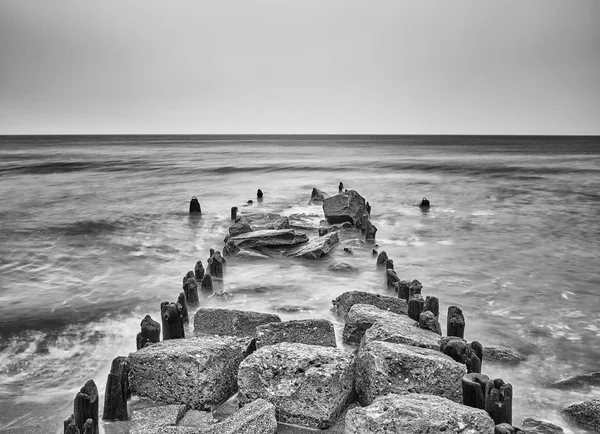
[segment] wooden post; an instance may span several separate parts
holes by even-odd
[[[465,319],[462,310],[456,306],[452,305],[448,307],[447,324],[447,336],[456,336],[464,339]]]
[[[201,282],[204,276],[205,272],[201,260],[197,260],[194,270],[194,278],[195,278],[197,282]]]
[[[189,314],[186,299],[185,293],[181,292],[178,297],[177,303],[181,306],[183,320],[185,324],[189,324]],[[196,290],[196,294],[197,296],[197,292]]]
[[[376,262],[377,266],[383,268],[386,264],[387,259],[388,261],[388,256],[386,252],[385,251],[381,251],[378,255]]]
[[[395,283],[399,281],[400,280],[394,270],[390,269],[386,270],[387,286],[389,288],[393,288]]]
[[[123,356],[119,356],[112,361],[111,370],[108,376],[105,392],[104,403],[103,420],[128,420],[127,400],[129,389],[128,375],[130,370],[129,359]]]
[[[488,376],[481,374],[467,374],[462,377],[463,403],[464,405],[479,409],[485,409],[486,404],[485,399],[485,392],[487,385],[490,381]]]
[[[440,335],[442,334],[441,327],[438,319],[434,316],[432,312],[428,311],[422,311],[419,317],[419,328],[430,330]]]
[[[423,286],[422,286],[421,282],[416,279],[414,279],[411,283],[409,289],[409,298],[412,297],[417,294],[421,294]]]
[[[210,256],[208,260],[208,264],[207,266],[209,274],[214,277],[222,278],[224,275],[224,270],[226,265],[226,261],[219,251],[213,251]]]
[[[138,350],[145,347],[147,343],[156,343],[160,341],[160,336],[161,328],[160,324],[152,319],[150,315],[146,315],[140,324],[141,328],[141,332],[137,336],[137,348]]]
[[[421,294],[414,294],[414,296],[408,300],[408,316],[415,321],[419,321],[419,317],[422,312],[424,304],[423,298]]]
[[[466,364],[468,373],[481,373],[481,368],[483,357],[483,348],[481,344],[477,341],[473,341],[467,345],[467,350],[465,354],[466,358]]]
[[[201,288],[200,288],[202,292],[208,294],[212,294],[213,292],[213,285],[212,278],[210,274],[205,274],[205,275],[201,283]]]
[[[392,259],[387,259],[386,263],[385,261],[385,266],[386,270],[390,269],[394,270],[394,264]]]
[[[161,315],[163,334],[163,340],[185,338],[185,336],[181,306],[176,303],[166,301],[161,303]]]
[[[231,208],[231,220],[236,220],[237,216],[238,207],[235,207],[235,206]]]
[[[97,431],[94,430],[94,424],[92,419],[90,417],[85,423],[83,429],[83,433],[81,434],[95,434]]]
[[[429,209],[430,205],[430,204],[429,200],[425,197],[424,196],[419,206],[422,209]]]
[[[64,421],[64,434],[80,434],[79,431],[76,426],[73,413],[69,418]]]
[[[194,278],[194,272],[189,270],[183,278],[183,285],[185,285],[186,281],[190,278]]]
[[[263,193],[261,189],[258,189],[257,192],[257,198],[259,199],[263,198]]]
[[[426,296],[424,307],[424,311],[428,311],[432,312],[435,317],[439,319],[439,300],[437,297],[433,296]]]
[[[512,386],[510,383],[506,383],[501,379],[496,379],[493,381],[488,382],[485,391],[485,409],[493,420],[495,424],[506,423],[512,424]]]
[[[74,402],[74,412],[73,410],[75,425],[80,432],[83,432],[85,423],[88,419],[92,419],[92,434],[98,434],[98,414],[99,410],[98,393],[97,387],[93,380],[89,380],[81,389],[79,393],[76,396]]]
[[[371,211],[371,207],[368,201],[367,201],[365,206],[367,211],[370,217]]]
[[[403,299],[407,301],[408,303],[410,296],[410,282],[404,280],[400,280],[397,285],[398,287],[398,297]]]
[[[195,196],[193,196],[190,202],[189,211],[190,214],[195,213],[201,214],[201,209],[200,204],[198,200]]]
[[[197,283],[194,277],[188,279],[185,283],[183,287],[185,295],[187,302],[190,306],[195,306],[199,304],[198,292]]]
[[[340,194],[343,191],[344,187],[344,186],[343,182],[340,182],[338,188]]]

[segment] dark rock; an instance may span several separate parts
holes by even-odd
[[[365,304],[374,306],[380,309],[399,314],[407,315],[407,304],[406,302],[395,297],[389,297],[378,294],[361,291],[351,291],[344,293],[332,301],[334,312],[343,317],[345,317],[354,304]]]
[[[431,296],[426,296],[423,310],[431,312],[435,317],[435,318],[439,318],[439,300],[437,297]]]
[[[511,348],[502,346],[492,345],[487,345],[483,350],[483,360],[501,364],[516,365],[520,363],[526,359],[519,352]]]
[[[526,418],[523,420],[522,427],[523,431],[527,434],[563,434],[564,430],[560,427],[551,423],[537,420],[532,418]]]
[[[176,425],[183,416],[186,411],[186,405],[181,405],[174,404],[170,405],[164,405],[154,406],[133,410],[131,420],[132,428],[131,430],[132,434],[148,434],[152,432],[161,432],[158,429],[165,427]]]
[[[344,252],[349,254],[353,254],[353,252],[350,248],[346,247],[344,247],[343,250]]]
[[[212,278],[210,274],[205,274],[205,275],[201,283],[201,291],[205,294],[212,294],[213,290],[213,285]]]
[[[424,304],[424,300],[421,294],[414,294],[414,296],[409,299],[408,306],[408,313],[409,317],[415,321],[419,321],[419,318],[423,309]]]
[[[371,342],[378,341],[405,344],[423,348],[427,348],[439,351],[440,347],[440,336],[432,331],[419,328],[416,322],[404,315],[395,316],[389,315],[390,316],[378,319],[367,329],[361,342],[361,347]]]
[[[506,423],[502,423],[495,426],[494,434],[515,434],[515,428],[511,425]]]
[[[366,330],[370,328],[377,320],[391,317],[395,319],[400,315],[395,313],[380,309],[374,306],[365,304],[354,304],[344,318],[345,324],[343,334],[343,342],[353,345],[359,345]]]
[[[594,399],[595,400],[586,401],[579,403],[573,404],[565,408],[564,412],[567,418],[577,426],[584,429],[595,432],[600,432],[600,400]]]
[[[395,283],[400,281],[400,280],[395,271],[391,269],[387,269],[386,271],[387,287],[390,288],[394,288]]]
[[[372,253],[374,256],[378,255],[378,252],[375,248],[374,250],[373,248]]]
[[[330,223],[335,223],[350,222],[356,227],[360,227],[362,215],[367,214],[364,198],[354,190],[349,190],[349,191],[327,198],[323,201],[323,209],[326,220]]]
[[[378,230],[376,226],[372,224],[370,220],[367,219],[364,225],[365,229],[365,236],[367,240],[374,240],[377,230]]]
[[[204,276],[205,272],[202,262],[203,261],[198,260],[195,265],[194,270],[194,278],[195,278],[197,282],[201,282]]]
[[[242,234],[250,232],[252,232],[252,228],[249,223],[245,220],[238,219],[234,224],[229,227],[229,236],[231,237],[235,237]]]
[[[321,190],[315,187],[312,191],[311,194],[311,201],[317,201],[322,202],[324,199],[329,197],[329,195]]]
[[[277,430],[276,409],[274,405],[263,399],[257,399],[245,405],[235,413],[222,421],[201,432],[201,434],[276,434]]]
[[[238,398],[242,405],[259,398],[265,399],[275,405],[278,421],[318,429],[326,429],[332,426],[353,398],[354,356],[345,350],[315,345],[307,345],[299,343],[281,343],[263,347],[250,355],[240,364],[238,376],[239,390]]]
[[[321,227],[318,229],[318,233],[320,237],[330,233],[333,232],[335,232],[341,230],[341,226],[337,225],[334,225],[330,227]]]
[[[236,223],[242,223],[250,227],[252,231],[271,230],[290,229],[290,223],[288,217],[273,213],[250,213],[246,214],[242,214],[236,221]]]
[[[432,331],[440,335],[442,334],[441,327],[439,322],[432,312],[428,311],[425,311],[420,314],[419,319],[419,326],[420,328]]]
[[[330,347],[336,347],[336,339],[333,324],[327,320],[321,319],[308,319],[304,320],[296,320],[281,322],[274,322],[257,326],[256,329],[256,348],[276,344],[281,342],[300,343],[310,345],[318,345]]]
[[[83,434],[95,434],[98,432],[94,427],[94,423],[92,419],[90,418],[88,419],[87,419],[83,427]]]
[[[385,266],[388,259],[389,259],[387,254],[385,251],[381,251],[378,256],[376,262],[377,266],[381,266],[381,267]]]
[[[137,336],[137,348],[138,350],[146,346],[147,343],[155,343],[160,341],[160,336],[161,328],[160,324],[152,319],[150,315],[146,315],[140,324],[141,328],[141,332]]]
[[[183,287],[187,303],[191,306],[197,306],[199,303],[197,283],[194,277],[191,277],[184,283]]]
[[[359,269],[347,263],[341,262],[342,263],[337,263],[332,265],[327,268],[330,270],[336,272],[352,273],[357,274],[359,273]]]
[[[166,301],[161,303],[161,315],[163,336],[163,340],[185,338],[184,325],[182,307],[177,303],[176,303]]]
[[[274,322],[281,322],[280,316],[272,314],[228,309],[200,308],[196,313],[194,317],[194,335],[201,335],[241,336],[254,337],[257,326]]]
[[[430,207],[430,203],[428,199],[424,197],[421,202],[419,206],[420,208],[424,209],[428,209]]]
[[[253,200],[249,200],[248,199],[247,204],[253,204]]]
[[[195,196],[193,196],[190,202],[189,211],[190,214],[195,213],[201,214],[201,209],[200,204],[198,200]]]
[[[456,336],[462,338],[464,337],[465,319],[462,310],[458,307],[452,305],[448,307],[447,324],[447,336]]]
[[[295,214],[290,214],[287,218],[289,222],[289,228],[303,230],[315,230],[319,228],[316,222],[320,215],[316,214],[294,213]],[[286,227],[282,227],[279,229],[283,229]]]
[[[318,259],[326,255],[328,255],[339,242],[339,238],[337,232],[333,232],[333,233],[313,239],[293,250],[288,255],[292,257],[301,257],[309,259]]]
[[[224,276],[224,272],[226,264],[226,260],[221,255],[220,251],[215,251],[210,257],[207,262],[207,266],[208,272],[212,277],[222,278]]]
[[[467,341],[461,338],[453,336],[446,336],[441,339],[441,352],[447,355],[459,363],[466,364]]]
[[[552,387],[562,389],[575,389],[593,387],[600,387],[600,371],[594,372],[584,375],[578,375],[567,379],[552,383]]]
[[[255,231],[243,234],[230,238],[228,242],[233,242],[236,247],[241,248],[251,248],[275,246],[292,246],[308,242],[308,238],[305,234],[299,233],[291,229],[282,229],[280,230],[265,230]]]

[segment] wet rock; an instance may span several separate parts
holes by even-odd
[[[343,250],[344,252],[349,254],[353,254],[353,252],[350,248],[346,247],[344,247]]]
[[[343,342],[353,345],[359,345],[366,330],[370,328],[375,322],[381,319],[390,319],[393,321],[401,321],[400,315],[395,313],[383,310],[371,305],[363,304],[354,304],[345,317],[345,324],[343,332]]]
[[[247,354],[250,339],[245,338],[210,336],[203,336],[184,339],[167,340],[142,349],[129,355],[130,365],[129,381],[132,393],[168,404],[185,404],[193,409],[212,410],[232,395],[237,387],[237,371],[240,363]]]
[[[423,329],[429,330],[440,335],[442,334],[440,323],[433,313],[429,311],[424,311],[419,316],[419,327]]]
[[[470,343],[463,339],[453,336],[448,336],[441,339],[441,351],[456,361],[466,365],[468,373],[481,373],[481,368],[483,348],[477,340]]]
[[[226,264],[226,260],[221,255],[220,251],[215,251],[210,257],[207,262],[207,266],[208,272],[212,277],[222,278],[224,276],[224,272]]]
[[[269,213],[251,213],[247,214],[242,214],[236,221],[242,222],[251,227],[252,231],[271,230],[290,229],[290,224],[288,218],[279,214]]]
[[[194,270],[194,278],[195,278],[197,282],[201,282],[204,276],[205,272],[203,265],[201,260],[198,260],[195,265]]]
[[[336,339],[333,324],[327,320],[321,319],[306,319],[304,320],[294,320],[282,322],[274,322],[267,324],[260,325],[256,327],[256,348],[276,344],[281,342],[300,343],[310,345],[320,345],[330,347],[336,347]]]
[[[368,215],[364,198],[354,190],[350,190],[343,193],[324,199],[323,204],[324,213],[326,220],[330,223],[335,223],[350,222],[356,227],[360,227],[362,215],[367,214]]]
[[[330,227],[320,227],[318,230],[318,235],[321,237],[330,233],[338,231],[342,229],[341,226],[337,225],[334,225]]]
[[[255,249],[239,249],[235,255],[236,259],[237,258],[248,260],[261,259],[261,260],[266,259],[270,259],[271,257],[266,254],[259,251]]]
[[[239,369],[239,398],[241,405],[260,398],[264,399],[275,405],[279,422],[294,424],[317,429],[326,429],[332,426],[336,420],[353,398],[354,359],[353,355],[340,349],[295,343],[281,343],[259,349],[242,362]]]
[[[205,429],[218,422],[213,416],[212,412],[208,411],[192,410],[188,410],[180,420],[177,425],[183,427],[194,427],[200,429]]]
[[[253,230],[249,223],[245,220],[238,219],[234,224],[229,227],[229,236],[231,237],[235,237],[242,234],[250,232]]]
[[[511,365],[516,365],[522,362],[526,358],[514,349],[509,347],[494,345],[489,345],[483,348],[483,360],[492,362],[497,363]]]
[[[186,411],[186,405],[171,404],[171,405],[154,406],[141,409],[137,409],[132,412],[131,423],[131,434],[141,434],[146,432],[150,429],[154,429],[167,426],[174,426],[182,418]]]
[[[419,328],[417,323],[406,316],[402,315],[399,317],[390,317],[377,320],[365,333],[360,346],[363,346],[370,342],[377,341],[405,344],[423,348],[427,348],[439,351],[440,347],[440,336],[432,331]]]
[[[576,389],[592,387],[600,387],[600,371],[594,372],[584,375],[579,375],[563,380],[552,383],[552,387],[562,389]]]
[[[318,259],[329,254],[339,242],[339,238],[337,232],[332,233],[321,237],[315,238],[300,246],[290,252],[289,256],[294,257],[300,257],[310,259]]]
[[[424,348],[395,343],[376,341],[372,341],[362,346],[358,353],[356,361],[356,374],[355,385],[359,401],[363,406],[372,404],[377,397],[392,393],[404,394],[409,393],[431,394],[447,398],[458,403],[462,402],[462,388],[461,379],[466,373],[466,367],[438,351]]]
[[[341,262],[342,263],[337,263],[332,265],[328,268],[330,271],[348,273],[352,273],[357,274],[359,273],[359,269],[347,263]]]
[[[367,219],[364,226],[365,228],[365,236],[367,240],[374,240],[376,235],[377,230],[378,230],[376,226],[372,224],[370,220]]]
[[[563,434],[564,430],[560,427],[551,423],[537,420],[532,418],[524,418],[522,425],[522,430],[527,434]]]
[[[243,234],[230,238],[228,242],[232,242],[237,248],[251,248],[275,246],[293,246],[308,242],[308,238],[305,234],[299,233],[291,229],[283,229],[279,230],[263,230],[255,231]]]
[[[315,202],[316,201],[322,202],[324,199],[329,197],[329,195],[321,190],[315,187],[312,191],[311,194],[311,201]]]
[[[316,221],[320,216],[316,214],[297,213],[288,215],[289,224],[290,228],[294,229],[307,230],[314,230],[318,228]]]
[[[346,415],[345,434],[381,434],[385,433],[420,434],[429,433],[460,434],[493,434],[495,425],[485,411],[461,405],[442,397],[425,394],[416,394],[412,393],[407,395],[391,394],[377,398],[369,407],[361,407],[350,409]]]
[[[595,432],[600,432],[600,400],[594,399],[595,400],[586,401],[579,403],[573,404],[565,408],[564,412],[567,418],[578,427]]]
[[[399,314],[407,315],[407,305],[406,301],[393,297],[384,296],[379,294],[360,291],[352,291],[344,293],[332,301],[334,312],[341,316],[345,317],[353,305],[358,304],[365,304],[374,306],[380,309]]]
[[[200,308],[196,313],[194,317],[194,335],[210,335],[250,337],[254,337],[257,326],[274,322],[281,322],[280,316],[272,314],[229,309],[207,308]]]
[[[495,427],[494,434],[515,434],[515,428],[511,425],[507,423],[500,423],[502,424],[497,424]]]
[[[160,341],[161,328],[160,324],[152,319],[150,315],[146,315],[140,324],[141,328],[141,332],[138,334],[136,339],[137,343],[137,349],[143,348],[149,343],[155,343]]]

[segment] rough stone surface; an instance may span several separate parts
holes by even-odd
[[[242,234],[247,233],[252,231],[252,228],[248,222],[240,219],[238,217],[238,219],[234,224],[230,226],[229,231],[229,236],[231,237],[235,237]]]
[[[527,434],[561,434],[565,431],[560,427],[551,423],[537,420],[532,418],[524,418],[522,425],[522,430]]]
[[[180,420],[177,424],[178,426],[189,427],[194,427],[202,429],[207,428],[212,425],[218,422],[217,420],[213,418],[212,412],[208,411],[192,410],[188,410],[185,414]]]
[[[443,334],[442,333],[440,324],[438,320],[435,316],[432,311],[425,311],[420,314],[419,319],[419,326],[420,328],[432,331],[439,335]]]
[[[579,403],[573,404],[565,408],[564,412],[569,420],[577,426],[581,428],[600,433],[600,400],[594,399],[595,400],[586,401]]]
[[[494,433],[497,434],[515,434],[515,429],[511,424],[505,423],[500,423],[502,424],[497,424],[495,427]]]
[[[356,267],[347,263],[343,262],[339,263],[337,263],[332,265],[328,267],[328,269],[335,272],[347,273],[351,273],[358,274],[360,270]]]
[[[256,348],[260,348],[264,346],[276,344],[281,342],[300,343],[311,345],[320,345],[330,347],[336,347],[336,342],[334,328],[332,323],[323,319],[308,319],[304,320],[296,320],[281,322],[274,322],[267,324],[256,326]]]
[[[511,348],[502,346],[494,345],[485,346],[483,350],[483,360],[501,364],[516,365],[522,362],[525,358],[517,351]]]
[[[329,197],[329,195],[323,191],[315,187],[314,187],[311,193],[311,201],[317,201],[321,202],[325,200],[324,199]]]
[[[274,246],[293,246],[307,242],[308,238],[306,234],[299,233],[292,229],[282,229],[278,230],[262,230],[245,233],[231,238],[228,241],[228,245],[231,241],[237,248],[252,248]]]
[[[129,376],[130,388],[133,394],[148,397],[156,401],[172,404],[185,404],[191,408],[205,410],[212,410],[234,393],[237,387],[237,374],[238,366],[246,355],[251,339],[211,336],[169,340],[154,344],[129,355],[131,368]]]
[[[255,335],[255,328],[260,325],[275,322],[281,322],[280,316],[272,314],[229,309],[207,308],[200,308],[196,313],[194,317],[194,335],[210,335],[252,337]]]
[[[360,291],[352,291],[344,293],[332,301],[333,305],[333,310],[340,316],[345,316],[354,304],[366,304],[374,306],[380,309],[390,311],[399,314],[407,315],[407,305],[406,301],[393,297],[384,296],[379,294]]]
[[[350,222],[356,227],[360,227],[361,222],[361,218],[364,214],[368,214],[366,207],[365,199],[354,190],[347,190],[349,191],[324,199],[323,204],[324,215],[328,223],[337,223]]]
[[[418,327],[417,323],[402,314],[399,318],[393,317],[383,318],[376,321],[365,333],[361,345],[364,345],[370,342],[379,341],[397,343],[436,350],[440,350],[440,336],[434,332],[424,329]]]
[[[132,425],[131,430],[132,434],[139,432],[146,428],[155,427],[160,427],[172,425],[176,425],[186,412],[186,405],[174,405],[168,405],[156,406],[135,410],[132,413],[131,419]]]
[[[354,355],[340,349],[294,343],[280,343],[275,345],[261,348],[248,357],[240,366],[238,377],[240,403],[244,404],[259,398],[263,398],[275,405],[279,422],[294,424],[310,428],[325,429],[330,428],[353,398],[354,368]]]
[[[345,434],[432,434],[436,433],[451,434],[494,434],[494,423],[485,411],[458,404],[442,397],[424,394],[413,394],[403,395],[391,394],[379,398],[372,404],[367,407],[359,407],[348,410],[345,421]]]
[[[357,354],[355,386],[359,401],[363,406],[371,404],[377,397],[391,393],[403,394],[412,392],[442,396],[456,402],[462,402],[462,386],[461,379],[467,372],[465,366],[456,362],[438,351],[401,344],[377,341],[373,341],[364,345]]]
[[[203,431],[203,434],[275,434],[277,430],[276,409],[274,405],[263,399],[258,399],[247,404],[231,416]]]
[[[600,387],[600,371],[599,371],[588,374],[574,376],[563,380],[552,383],[552,387],[563,389],[574,389],[592,387]]]
[[[388,319],[391,321],[402,321],[401,315],[380,309],[374,306],[365,304],[354,304],[344,319],[345,323],[343,334],[343,341],[349,344],[356,345],[360,344],[364,334],[375,322],[381,319]]]
[[[309,259],[318,259],[329,254],[338,243],[339,245],[339,237],[336,231],[327,235],[313,239],[293,250],[289,255],[292,257],[301,257]]]

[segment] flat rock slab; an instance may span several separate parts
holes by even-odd
[[[205,429],[218,422],[217,420],[213,418],[212,412],[208,411],[192,410],[188,410],[185,414],[179,421],[177,424],[179,426],[189,427],[193,427],[201,429]]]
[[[422,434],[426,433],[461,434],[494,434],[494,422],[484,410],[477,409],[459,404],[442,397],[424,394],[417,394],[413,393],[404,395],[390,394],[379,398],[367,407],[361,407],[350,409],[346,415],[345,424],[345,434]]]
[[[467,372],[465,365],[456,362],[449,357],[438,351],[401,344],[376,341],[368,343],[359,350],[356,361],[356,374],[355,385],[359,401],[363,406],[371,404],[377,397],[392,393],[404,394],[413,392],[441,396],[456,402],[462,402],[462,388],[461,379]]]
[[[378,319],[371,327],[365,331],[361,346],[373,341],[380,341],[404,344],[409,345],[436,350],[440,351],[440,335],[430,330],[420,328],[415,321],[408,317],[403,315],[399,315],[396,317],[390,317]]]
[[[300,343],[310,345],[320,345],[328,347],[336,347],[336,339],[333,324],[327,320],[319,319],[307,319],[305,320],[296,320],[281,322],[274,322],[262,325],[256,327],[256,348],[260,348],[264,346],[272,345],[283,342],[296,343]]]
[[[483,360],[495,363],[511,365],[517,365],[523,361],[526,358],[513,348],[503,346],[495,345],[484,346],[483,353]]]
[[[353,398],[354,370],[354,357],[351,353],[335,348],[295,343],[281,343],[274,345],[260,348],[246,359],[240,366],[238,375],[239,393],[239,402],[244,404],[259,398],[265,399],[275,405],[279,422],[298,425],[310,428],[325,429],[331,427]]]
[[[186,411],[186,405],[177,405],[166,405],[150,407],[137,410],[133,410],[131,418],[131,434],[142,434],[149,428],[163,427],[177,424],[179,420],[183,417]]]
[[[401,321],[401,315],[380,309],[374,306],[366,304],[354,304],[345,317],[345,324],[343,332],[343,342],[354,345],[359,345],[366,331],[377,321],[383,319],[387,319],[391,321]]]
[[[596,372],[593,372],[589,374],[579,375],[563,380],[552,383],[552,387],[562,389],[575,389],[593,387],[600,387],[600,371]]]
[[[522,430],[527,434],[563,434],[564,430],[560,427],[549,422],[541,421],[531,418],[524,418],[522,425]]]
[[[250,338],[221,337],[217,336],[204,336],[185,339],[172,339],[153,344],[129,355],[131,368],[129,376],[130,388],[133,394],[150,398],[157,401],[169,404],[185,404],[192,409],[212,410],[233,394],[237,388],[237,370],[246,353]]]
[[[290,223],[288,217],[273,213],[249,213],[247,214],[241,214],[236,221],[250,226],[253,231],[266,230],[271,230],[290,229]]]
[[[250,311],[245,311],[229,309],[209,308],[200,308],[194,316],[194,335],[214,335],[227,336],[254,337],[256,326],[274,322],[281,322],[280,317],[274,314],[262,313]]]
[[[564,409],[565,414],[569,420],[579,427],[594,432],[600,432],[600,400],[592,400],[571,405]]]
[[[231,242],[239,248],[277,247],[295,246],[296,245],[308,242],[307,234],[299,233],[292,229],[282,229],[280,230],[262,230],[249,232],[229,238],[228,243]]]
[[[364,198],[354,190],[348,190],[348,191],[328,198],[324,198],[323,205],[323,209],[326,220],[329,224],[338,223],[349,222],[356,226],[360,226],[362,216],[368,213],[366,207],[366,203]]]
[[[336,231],[327,235],[320,237],[311,239],[311,240],[290,252],[289,256],[294,257],[300,257],[308,259],[318,259],[329,254],[338,243],[339,245],[339,237]]]
[[[366,304],[374,306],[380,309],[390,311],[397,314],[407,315],[408,311],[407,303],[405,300],[395,297],[384,296],[379,294],[361,291],[350,291],[342,294],[334,300],[332,302],[334,311],[344,318],[353,305],[358,304]]]

